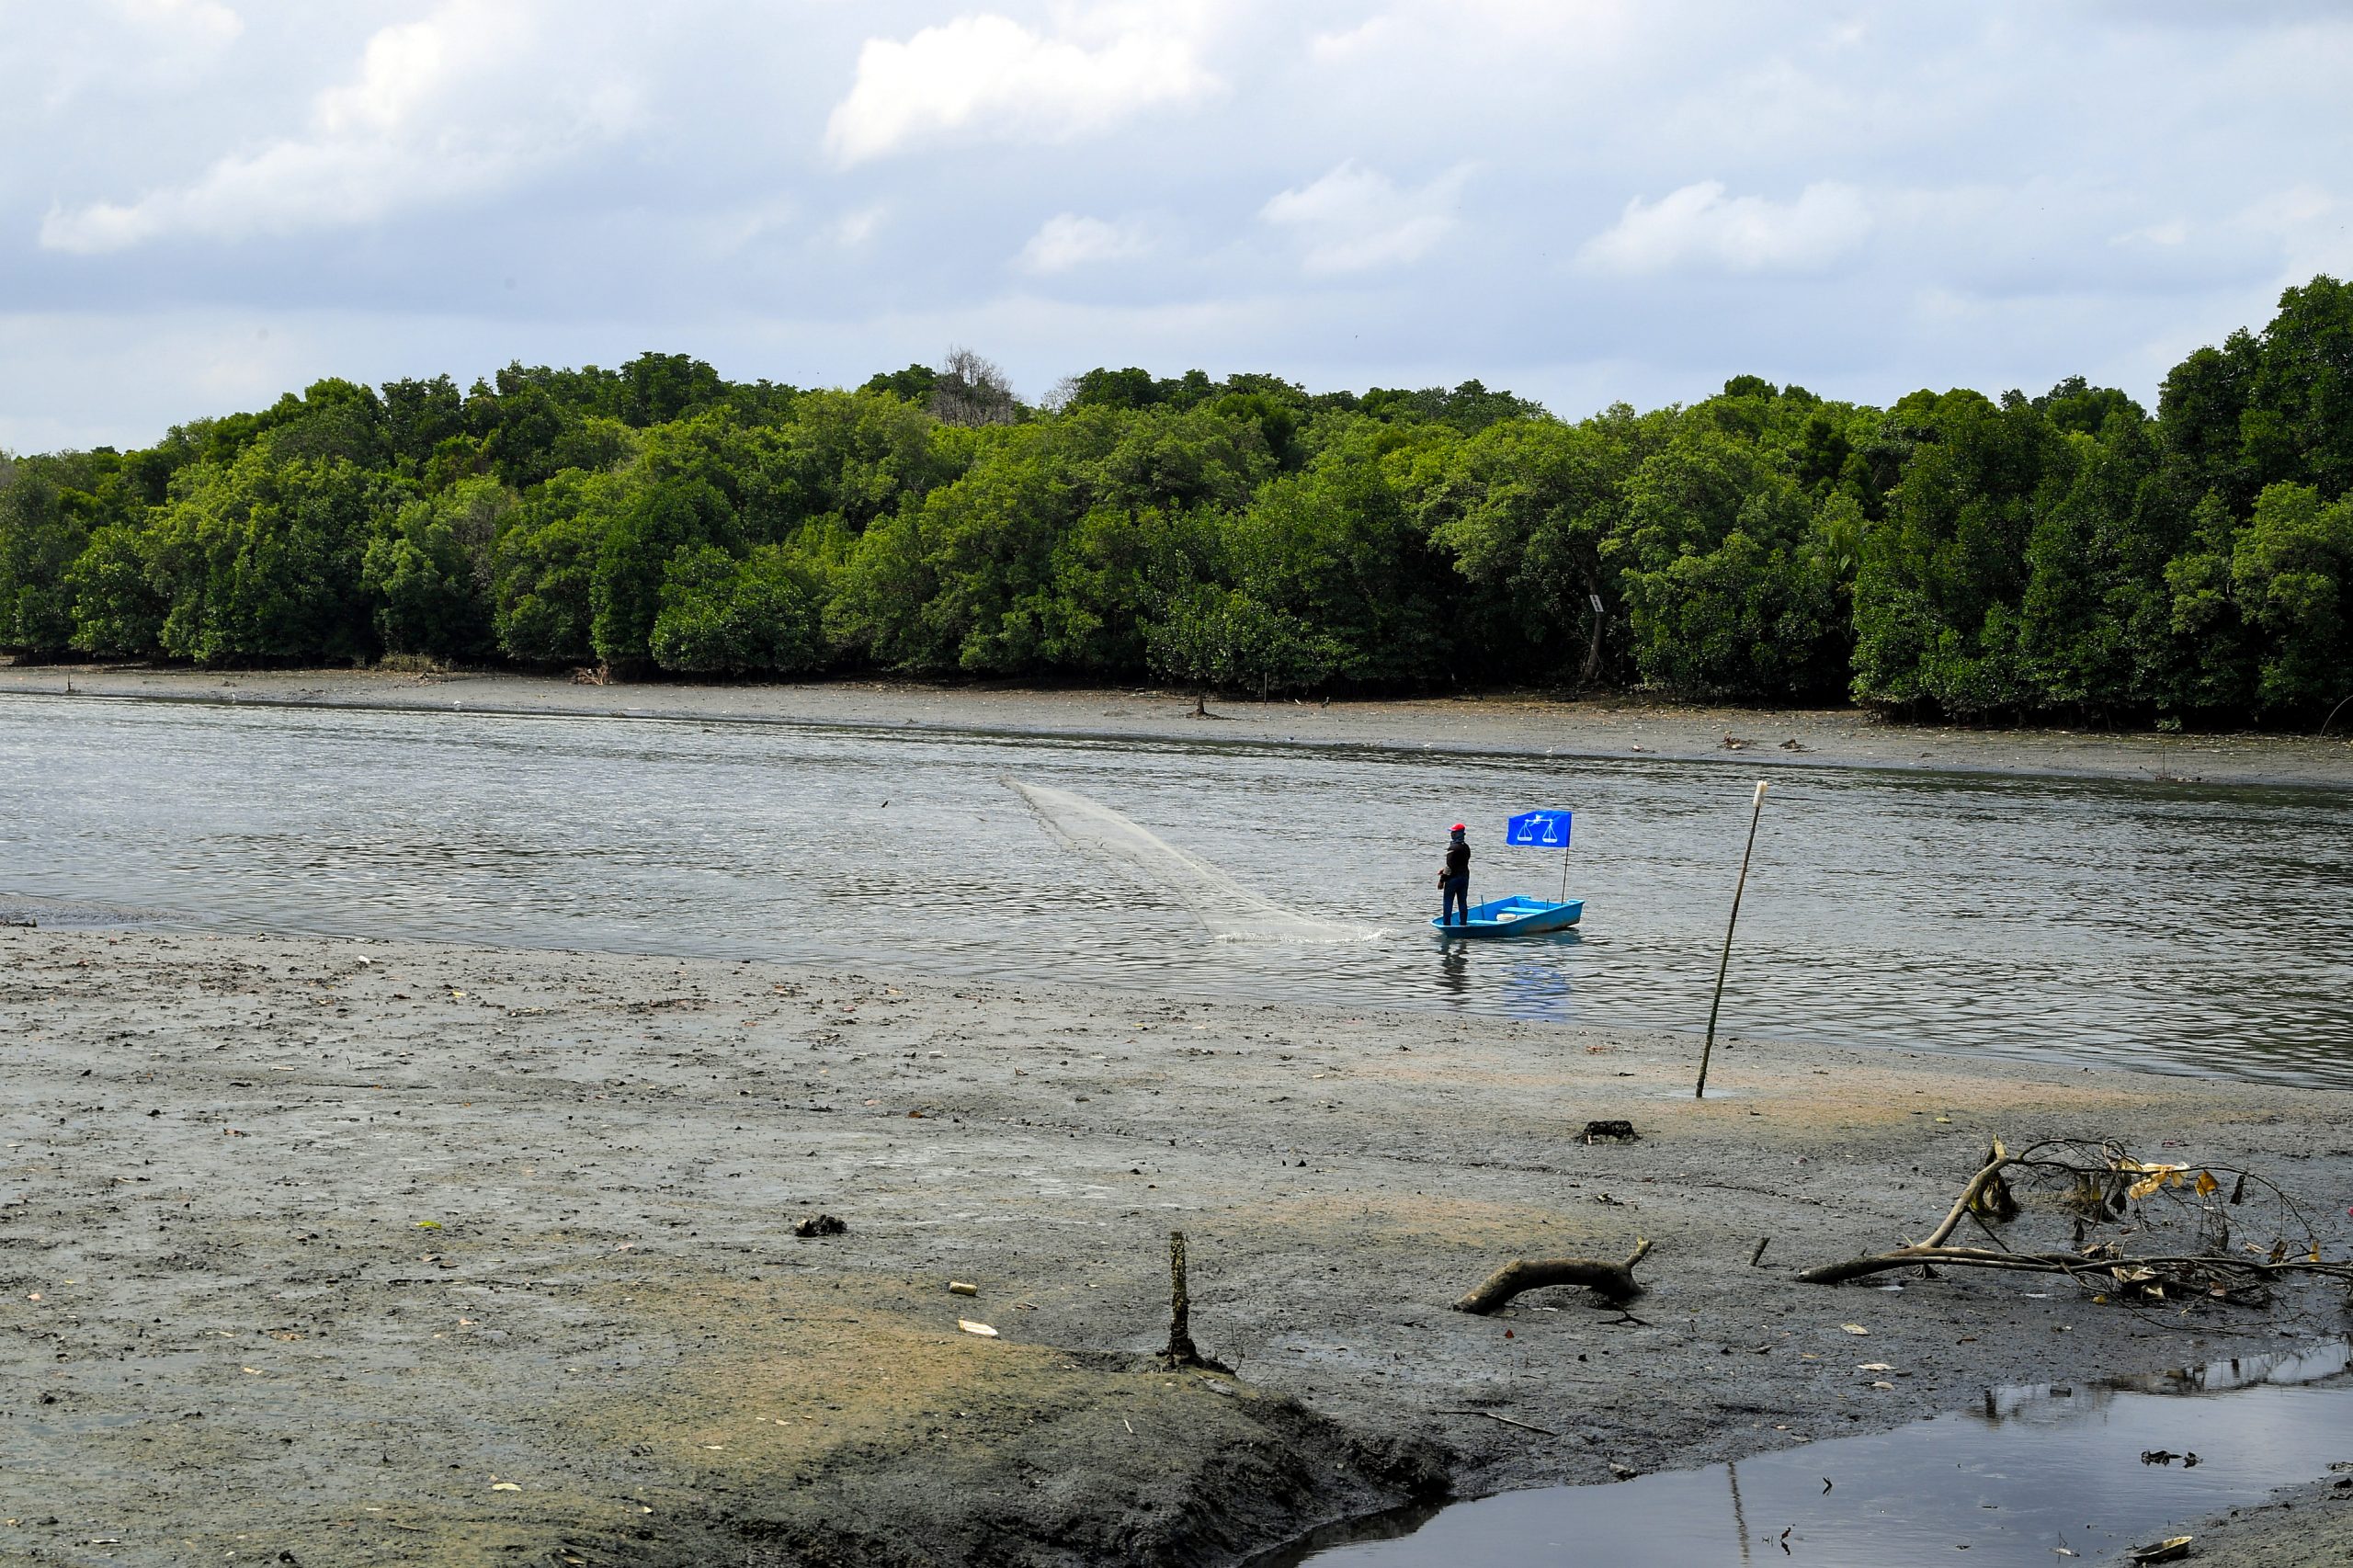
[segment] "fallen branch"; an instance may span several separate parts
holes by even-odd
[[[1612,1305],[1620,1305],[1643,1294],[1643,1288],[1633,1278],[1631,1269],[1646,1256],[1654,1244],[1639,1237],[1634,1251],[1621,1263],[1574,1257],[1514,1260],[1451,1305],[1454,1310],[1480,1315],[1492,1314],[1524,1291],[1555,1286],[1574,1286],[1587,1289]]]
[[[2165,1299],[2168,1291],[2234,1301],[2261,1296],[2266,1282],[2289,1273],[2353,1281],[2353,1263],[2323,1260],[2310,1223],[2285,1193],[2261,1176],[2232,1167],[2144,1164],[2114,1144],[2053,1140],[2012,1155],[1996,1141],[1939,1224],[1920,1243],[1802,1270],[1796,1278],[1807,1283],[1834,1284],[1902,1268],[1937,1265],[2066,1276],[2088,1287],[2115,1290],[2120,1298]],[[2020,1207],[2007,1184],[2010,1171],[2064,1184],[2076,1215],[2075,1247],[2068,1251],[2019,1251],[2004,1246],[1994,1226],[2017,1216]],[[2086,1244],[2087,1226],[2155,1197],[2184,1203],[2200,1219],[2201,1250],[2194,1254],[2134,1254],[2124,1251],[2120,1239]],[[2227,1210],[2243,1203],[2251,1182],[2278,1199],[2280,1232],[2268,1251],[2226,1251],[2230,1230]],[[1991,1248],[1951,1245],[1951,1235],[1964,1219],[1973,1220],[1996,1244]],[[2219,1173],[2236,1177],[2224,1199]],[[2148,1221],[2137,1220],[2133,1230],[2146,1233]]]
[[[1559,1437],[1558,1432],[1487,1410],[1465,1408],[1438,1410],[1436,1414],[1457,1415],[1470,1415],[1483,1416],[1505,1425],[1549,1437]]]

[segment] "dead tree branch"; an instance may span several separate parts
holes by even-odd
[[[1480,1315],[1492,1314],[1524,1291],[1553,1286],[1577,1286],[1590,1290],[1610,1304],[1619,1306],[1642,1295],[1643,1288],[1633,1278],[1632,1270],[1648,1254],[1654,1244],[1639,1237],[1633,1252],[1621,1263],[1574,1257],[1514,1260],[1451,1305],[1454,1310]]]
[[[2353,1262],[2325,1260],[2307,1215],[2270,1179],[2239,1167],[2149,1162],[2137,1159],[2113,1141],[2050,1140],[2013,1154],[1996,1141],[1939,1224],[1922,1242],[1801,1271],[1801,1281],[1831,1285],[1906,1267],[1939,1265],[2064,1276],[2125,1301],[2207,1297],[2253,1304],[2266,1299],[2268,1284],[2289,1274],[2353,1281]],[[2013,1250],[1995,1229],[2021,1212],[2009,1178],[2013,1175],[2057,1189],[2061,1201],[2075,1212],[2075,1246],[2066,1251]],[[2151,1233],[2167,1215],[2135,1208],[2154,1199],[2196,1219],[2199,1250],[2193,1253],[2132,1252],[2122,1238]],[[2233,1251],[2231,1210],[2245,1203],[2251,1188],[2275,1201],[2275,1233],[2268,1248],[2249,1244]],[[1972,1219],[1996,1245],[1989,1248],[1952,1245],[1951,1235],[1964,1219]],[[2135,1223],[2109,1241],[2088,1241],[2092,1225],[2131,1214]]]

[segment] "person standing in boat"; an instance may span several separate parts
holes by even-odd
[[[1460,823],[1453,825],[1438,881],[1442,894],[1441,924],[1452,919],[1458,925],[1467,923],[1471,852],[1466,838],[1466,825]]]

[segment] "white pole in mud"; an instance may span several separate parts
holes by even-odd
[[[1762,803],[1767,792],[1767,784],[1760,780],[1756,785],[1752,809],[1752,819],[1722,951],[1695,1096],[1703,1099],[1707,1074],[1712,1048],[1733,933],[1756,838]]]

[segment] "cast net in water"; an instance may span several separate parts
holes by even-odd
[[[1281,905],[1242,884],[1207,860],[1170,845],[1145,828],[1095,801],[1065,790],[1007,779],[1051,835],[1066,848],[1118,868],[1179,902],[1219,938],[1297,942],[1351,942],[1370,940],[1381,935],[1377,928],[1330,921]]]

